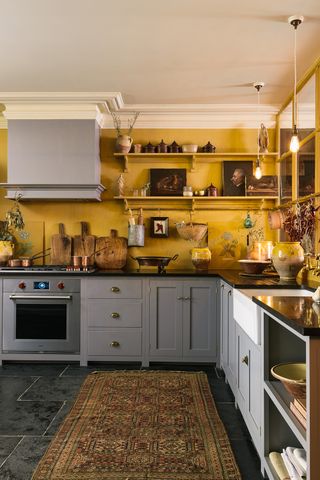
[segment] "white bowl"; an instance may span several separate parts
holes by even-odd
[[[187,145],[182,145],[182,152],[185,153],[196,153],[198,149],[198,145],[192,144],[185,144]]]

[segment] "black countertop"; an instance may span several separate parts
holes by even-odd
[[[313,302],[312,297],[296,297],[280,296],[281,294],[279,291],[279,296],[261,296],[253,297],[253,301],[266,311],[282,321],[291,328],[303,335],[310,336],[320,336],[320,304]]]

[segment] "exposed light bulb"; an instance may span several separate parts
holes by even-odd
[[[258,165],[255,170],[255,178],[259,180],[260,178],[261,180],[262,175],[262,171],[260,165]]]
[[[296,126],[294,125],[292,133],[292,135],[290,143],[290,151],[293,153],[295,153],[299,151],[300,144],[299,141],[298,132]]]

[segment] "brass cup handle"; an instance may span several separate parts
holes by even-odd
[[[120,292],[120,288],[115,286],[114,285],[111,289],[111,292],[117,293]]]
[[[183,297],[184,300],[191,300],[191,297],[185,296],[187,297]]]
[[[183,297],[177,297],[177,300],[183,300]]]
[[[110,344],[111,347],[119,347],[120,345],[121,344],[117,341],[112,341]]]
[[[249,360],[248,355],[246,355],[242,358],[241,362],[246,364],[247,366],[249,362]]]
[[[120,318],[120,314],[117,312],[112,312],[111,315],[112,318]]]

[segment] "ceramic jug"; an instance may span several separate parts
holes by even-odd
[[[208,247],[203,247],[205,248],[193,248],[191,251],[191,256],[192,262],[196,269],[199,270],[207,270],[210,264],[211,258],[211,252]]]
[[[116,140],[116,142],[115,151],[118,153],[129,153],[133,140],[130,136],[126,135],[119,135]]]
[[[299,242],[278,242],[273,249],[271,257],[275,268],[281,279],[290,280],[294,280],[296,277],[300,269],[302,268],[304,260],[304,252],[302,247]]]

